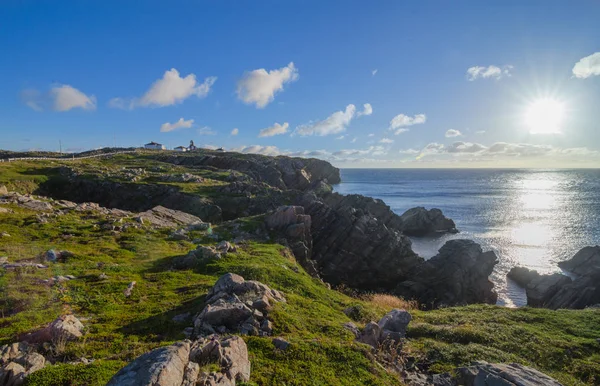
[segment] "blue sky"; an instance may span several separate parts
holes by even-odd
[[[194,143],[246,152],[316,156],[340,166],[363,167],[466,166],[597,166],[600,159],[600,4],[596,1],[407,2],[395,1],[169,1],[6,1],[0,4],[0,148],[57,150],[59,141],[70,151],[109,146],[137,146],[153,140],[172,147]]]

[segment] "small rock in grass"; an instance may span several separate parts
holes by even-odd
[[[275,347],[276,348],[280,350],[285,351],[289,348],[290,344],[287,340],[286,340],[282,338],[278,337],[272,339],[272,342]]]
[[[124,295],[127,297],[130,297],[132,293],[134,286],[135,288],[136,282],[134,281],[132,281],[124,291]]]

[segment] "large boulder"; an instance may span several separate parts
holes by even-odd
[[[456,379],[459,385],[471,386],[562,386],[559,382],[552,378],[532,368],[519,364],[514,363],[510,364],[492,364],[483,361],[479,362],[475,362],[470,366],[456,369],[457,374]]]
[[[368,323],[362,331],[358,333],[357,340],[376,348],[383,344],[391,344],[394,342],[399,343],[406,335],[406,329],[412,318],[411,314],[405,310],[401,309],[393,309],[381,318],[377,323],[372,321]]]
[[[526,289],[527,300],[527,304],[532,307],[545,307],[551,302],[553,297],[560,291],[563,286],[572,283],[571,278],[561,274],[557,273],[549,275],[541,275],[535,271],[522,267],[513,267],[506,276],[513,280],[519,285]]]
[[[216,333],[237,332],[250,335],[268,335],[273,331],[267,315],[271,310],[274,303],[286,301],[285,297],[280,293],[257,281],[246,281],[240,276],[229,272],[220,278],[206,296],[205,307],[194,319],[194,333],[199,336],[206,336]]]
[[[473,241],[460,239],[447,241],[439,251],[437,255],[415,268],[409,275],[410,279],[402,281],[394,291],[403,297],[417,299],[422,306],[427,308],[478,303],[496,304],[497,294],[493,289],[493,283],[488,279],[498,261],[496,254],[492,251],[483,252],[481,246]]]
[[[47,326],[41,329],[26,335],[23,337],[23,341],[33,343],[54,342],[75,340],[83,336],[84,326],[74,315],[63,315],[56,319]]]
[[[436,208],[428,210],[423,207],[415,207],[404,212],[400,217],[401,222],[400,226],[404,234],[412,236],[425,236],[431,234],[447,232],[456,233],[457,231],[454,221],[444,216],[441,210]]]
[[[190,342],[184,341],[169,346],[158,348],[139,357],[116,373],[107,384],[107,386],[181,386],[183,379],[186,367],[188,365],[190,353]]]
[[[235,386],[237,382],[249,382],[251,366],[248,355],[247,347],[243,339],[237,336],[223,337],[215,335],[205,338],[201,338],[194,342],[186,341],[178,342],[172,345],[159,348],[142,355],[123,368],[112,377],[106,386],[193,386],[197,385],[224,386]],[[219,367],[219,371],[203,371],[203,365],[215,364]]]

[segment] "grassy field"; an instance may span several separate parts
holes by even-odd
[[[374,360],[368,346],[358,343],[343,324],[351,321],[361,327],[370,320],[376,320],[392,308],[400,305],[415,306],[393,297],[380,295],[355,297],[333,290],[306,274],[286,248],[272,242],[250,242],[239,246],[238,251],[218,261],[186,270],[173,270],[173,259],[196,247],[191,242],[169,240],[169,229],[128,229],[116,235],[99,227],[105,216],[92,212],[75,212],[48,219],[47,223],[38,222],[35,212],[12,205],[2,205],[13,212],[0,214],[0,232],[7,232],[11,237],[0,237],[0,256],[8,256],[10,261],[38,258],[47,249],[68,250],[74,253],[66,262],[49,263],[49,269],[0,270],[0,344],[15,342],[19,336],[42,326],[64,313],[73,312],[86,326],[86,335],[78,341],[46,347],[47,351],[63,362],[84,358],[96,360],[91,364],[49,366],[28,377],[27,385],[102,385],[123,365],[146,351],[184,338],[182,330],[192,324],[191,318],[185,323],[174,323],[173,316],[189,312],[193,315],[202,309],[205,295],[220,275],[232,271],[247,279],[258,280],[284,293],[288,301],[277,305],[271,315],[275,334],[293,343],[286,352],[275,350],[269,338],[246,337],[252,364],[251,384],[260,385],[401,385],[398,375],[388,372]],[[556,378],[566,385],[600,384],[600,310],[560,311],[527,308],[517,309],[477,305],[428,311],[413,310],[404,354],[423,367],[435,372],[444,372],[475,360],[517,362],[532,366]],[[45,182],[52,167],[38,163],[0,164],[0,183],[25,191],[34,191],[36,185]],[[214,227],[215,239],[200,232],[191,235],[209,245],[231,236],[228,225]],[[73,275],[78,278],[58,285],[48,285],[42,281],[57,275]],[[241,220],[244,229],[255,227],[261,222],[260,216]],[[123,291],[131,281],[137,281],[131,297],[125,297]],[[342,311],[350,306],[358,307],[351,319]],[[105,273],[108,279],[100,280],[100,273]],[[113,161],[92,161],[109,164]]]

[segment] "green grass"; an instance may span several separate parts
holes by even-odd
[[[49,248],[72,251],[75,255],[66,262],[50,263],[48,270],[28,269],[0,272],[0,345],[16,341],[20,335],[43,326],[65,312],[73,312],[82,319],[86,329],[84,339],[68,343],[59,355],[59,360],[72,361],[83,357],[97,360],[91,365],[54,365],[37,372],[28,378],[28,385],[102,385],[123,365],[147,351],[183,339],[182,330],[192,324],[176,324],[171,318],[186,312],[197,313],[202,309],[205,295],[217,279],[226,272],[234,272],[249,280],[258,280],[284,293],[288,302],[277,304],[271,315],[275,333],[292,343],[285,353],[275,349],[270,338],[246,337],[252,368],[251,385],[388,385],[401,384],[396,375],[388,373],[374,361],[367,346],[355,342],[352,335],[342,325],[352,320],[342,312],[349,306],[358,307],[352,318],[359,327],[389,311],[378,304],[354,298],[330,289],[304,272],[288,250],[277,244],[253,242],[239,247],[238,252],[216,261],[188,270],[172,270],[172,261],[195,247],[191,242],[169,240],[170,230],[130,229],[116,236],[96,226],[105,218],[95,213],[72,213],[49,219],[48,223],[38,223],[35,212],[10,205],[13,213],[0,215],[0,229],[12,236],[0,238],[0,256],[7,255],[11,261],[36,258]],[[427,311],[414,311],[405,350],[433,372],[445,372],[474,360],[498,362],[517,362],[532,366],[556,378],[566,385],[600,384],[600,310],[558,311],[525,308],[517,309],[478,305]],[[38,185],[56,176],[56,163],[18,163],[0,164],[0,183],[24,191],[34,191]],[[76,161],[91,172],[101,167],[108,169],[139,165],[145,159],[130,154],[106,160]],[[163,167],[170,172],[212,173],[210,179],[222,183],[218,172],[178,167],[151,160],[153,167]],[[252,231],[264,221],[262,215],[236,220],[240,230]],[[48,286],[41,281],[56,275],[70,275],[78,278],[58,286]],[[227,239],[234,235],[235,222],[214,227],[215,234]],[[137,283],[130,298],[125,297],[123,291],[132,280]],[[207,244],[218,242],[198,231],[192,238],[203,238]],[[99,280],[100,273],[105,273],[109,279]],[[190,193],[204,196],[202,189]]]

